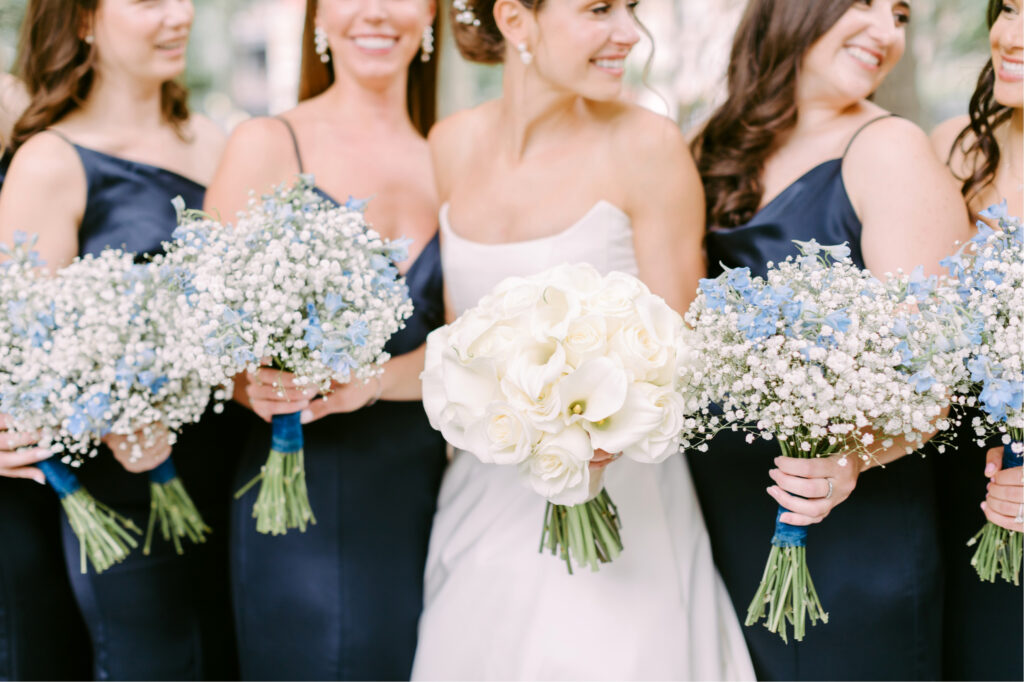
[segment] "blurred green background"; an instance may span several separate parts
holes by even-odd
[[[207,114],[229,129],[248,116],[277,113],[294,105],[304,0],[195,0],[196,12],[186,77],[194,108]],[[651,45],[640,45],[631,61],[627,97],[677,119],[685,131],[699,124],[721,97],[731,36],[746,0],[643,0],[638,12],[656,45],[648,78],[640,76]],[[965,112],[978,73],[988,54],[984,0],[914,0],[907,54],[875,98],[881,104],[928,129],[941,120]],[[441,55],[440,107],[442,116],[496,95],[500,88],[501,69],[464,63],[454,49],[446,26]],[[26,0],[0,0],[0,70],[13,68],[17,38]]]

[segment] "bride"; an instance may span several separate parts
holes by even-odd
[[[470,0],[453,11],[455,37],[462,54],[473,61],[504,64],[503,97],[439,123],[429,135],[440,196],[442,252],[449,321],[472,306],[505,276],[531,274],[563,262],[588,262],[604,273],[616,270],[636,275],[679,312],[686,309],[704,272],[702,249],[704,202],[698,174],[683,138],[671,120],[619,101],[625,59],[639,39],[633,3],[626,0]],[[712,562],[709,542],[685,460],[679,455],[658,466],[604,459],[606,488],[620,507],[624,554],[595,573],[580,571],[570,577],[562,560],[537,551],[545,500],[521,485],[513,468],[482,465],[472,454],[457,451],[443,482],[430,543],[414,679],[753,679],[753,672],[734,610]]]

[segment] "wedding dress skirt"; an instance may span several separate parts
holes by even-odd
[[[754,679],[754,674],[735,612],[712,560],[709,541],[685,459],[677,455],[656,466],[621,459],[605,468],[605,487],[620,510],[624,553],[595,573],[582,566],[570,576],[562,559],[538,551],[546,501],[520,482],[516,468],[482,464],[470,453],[457,451],[443,481],[429,547],[425,581],[425,602],[412,678],[438,680],[490,679],[521,680]],[[601,202],[571,227],[549,238],[506,244],[483,245],[460,238],[447,223],[447,206],[441,212],[442,256],[447,289],[458,313],[468,309],[505,276],[531,274],[562,262],[588,262],[603,272],[617,270],[637,274],[629,218],[612,204]]]

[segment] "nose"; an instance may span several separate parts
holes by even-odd
[[[639,41],[641,36],[638,30],[638,22],[632,11],[627,8],[623,8],[622,11],[616,13],[616,19],[613,31],[611,37],[611,42],[631,48]]]
[[[365,0],[363,6],[363,17],[367,20],[374,23],[382,21],[387,18],[386,0]]]
[[[168,25],[175,27],[185,26],[186,27],[190,26],[194,17],[194,7],[191,0],[172,0],[170,4],[168,15],[166,21]]]

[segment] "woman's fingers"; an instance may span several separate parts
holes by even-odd
[[[268,368],[262,366],[259,370],[246,372],[249,383],[259,386],[264,386],[283,389],[297,389],[308,388],[308,386],[300,386],[295,383],[295,375],[289,372]]]
[[[780,520],[791,525],[807,525],[820,522],[827,516],[833,506],[831,500],[824,500],[823,498],[805,499],[789,494],[777,486],[770,486],[767,491],[788,513],[783,514]]]
[[[1019,504],[1024,501],[1024,486],[1019,485],[1002,485],[992,482],[988,486],[988,497],[992,499],[996,499],[1014,504]]]
[[[22,432],[0,431],[0,450],[15,450],[34,443],[38,441],[39,435],[37,431]]]
[[[1024,467],[1015,467],[1007,469],[1003,469],[996,472],[994,477],[992,477],[992,482],[998,484],[1008,486],[1015,486],[1019,487],[1024,485]]]
[[[1003,514],[996,511],[986,502],[982,502],[981,506],[988,521],[1012,531],[1024,532],[1024,520],[1020,520],[1022,517]]]
[[[8,469],[0,466],[0,477],[15,478],[19,478],[28,480],[32,480],[40,484],[45,485],[46,481],[44,474],[38,468],[26,466],[21,466],[16,468]]]
[[[309,400],[298,402],[290,402],[259,400],[251,400],[251,406],[252,410],[265,421],[270,422],[274,415],[287,414],[291,414],[307,410],[310,404]]]
[[[259,400],[264,401],[274,401],[291,402],[308,401],[312,399],[317,393],[316,389],[309,387],[301,388],[279,388],[272,386],[249,383],[246,387],[247,393],[251,401]]]
[[[9,471],[18,468],[27,466],[48,458],[53,454],[49,450],[42,448],[32,448],[14,451],[0,451],[0,470]]]
[[[779,469],[773,469],[769,471],[769,475],[775,483],[786,492],[805,498],[825,498],[829,492],[828,481],[824,478],[803,478],[785,473]]]

